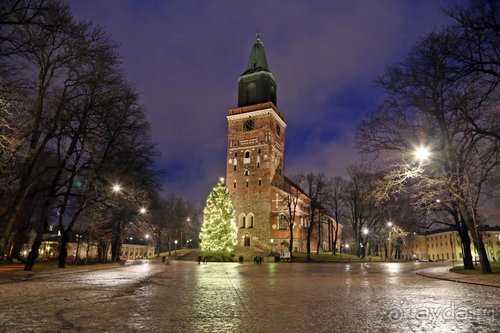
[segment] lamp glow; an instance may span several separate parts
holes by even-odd
[[[425,161],[425,160],[429,159],[430,155],[430,152],[428,148],[424,146],[419,146],[421,147],[416,148],[414,152],[414,154],[415,158],[421,162]]]

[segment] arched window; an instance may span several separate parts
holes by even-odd
[[[244,174],[244,176],[248,176],[249,174],[249,170],[247,169],[245,169]]]
[[[248,84],[247,88],[246,89],[247,97],[247,101],[251,102],[256,100],[256,87],[255,83],[251,82],[253,83]]]
[[[250,158],[250,151],[246,151],[244,156],[243,163],[246,164],[250,163],[251,159]]]
[[[282,230],[286,230],[287,228],[287,220],[285,215],[281,214],[280,216],[279,214],[279,229]]]
[[[246,222],[246,215],[242,213],[243,214],[240,214],[238,219],[239,223],[238,224],[239,228],[245,228]]]
[[[247,213],[247,219],[248,217],[247,221],[246,228],[253,228],[254,226],[254,217],[253,213],[249,213],[248,215]]]

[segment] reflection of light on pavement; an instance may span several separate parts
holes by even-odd
[[[247,312],[241,299],[240,295],[246,292],[248,288],[243,281],[240,270],[240,264],[236,263],[209,263],[206,265],[196,265],[194,272],[195,278],[192,292],[197,296],[191,300],[192,304],[192,318],[189,324],[189,331],[197,332],[201,331],[207,327],[207,321],[212,322],[210,330],[214,332],[225,331],[238,331],[237,327],[241,327],[243,318],[247,317]],[[223,318],[223,320],[213,321],[213,318]]]
[[[386,270],[390,273],[397,273],[401,272],[401,265],[400,265],[397,263],[386,263],[385,266],[386,266]]]
[[[276,263],[270,263],[266,265],[266,266],[268,273],[269,276],[275,276],[276,272]]]

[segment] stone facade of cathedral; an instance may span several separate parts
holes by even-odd
[[[277,107],[277,86],[276,81],[269,69],[261,39],[258,35],[251,52],[246,70],[240,76],[238,82],[238,107],[229,110],[227,117],[228,127],[226,184],[235,203],[238,228],[238,246],[251,246],[271,250],[279,250],[281,244],[286,244],[290,238],[290,230],[288,226],[290,219],[290,211],[288,203],[294,203],[295,226],[293,230],[294,236],[294,250],[305,251],[306,237],[306,228],[309,222],[309,197],[284,175],[284,162],[286,123],[283,115]],[[322,250],[329,251],[329,243],[322,238],[318,243],[319,233],[315,233],[312,240],[311,250],[315,250],[319,244]]]

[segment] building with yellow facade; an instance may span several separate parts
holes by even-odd
[[[428,231],[424,234],[417,235],[408,239],[407,246],[407,257],[424,261],[461,261],[463,257],[463,246],[457,231],[451,228]],[[482,235],[485,245],[488,257],[490,261],[500,261],[500,226],[483,226],[479,228]],[[473,260],[477,261],[479,258],[475,247],[471,245]]]

